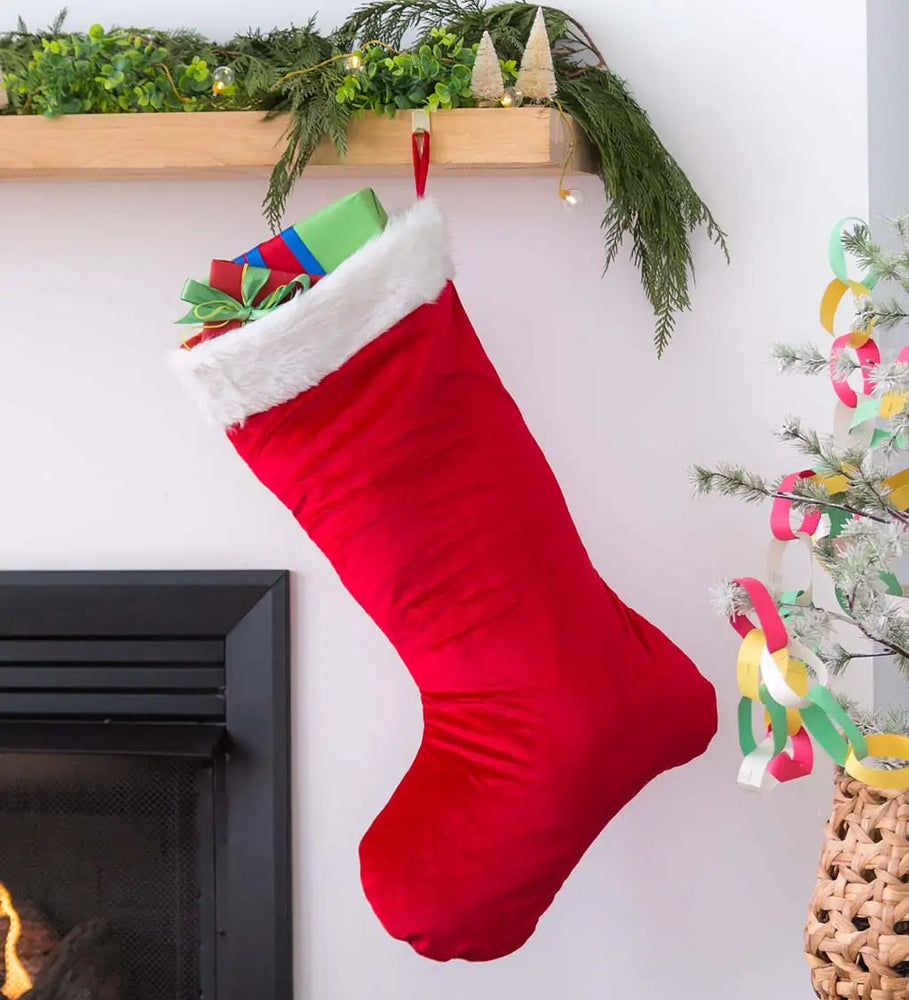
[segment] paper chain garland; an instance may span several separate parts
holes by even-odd
[[[810,649],[790,638],[782,616],[768,588],[756,579],[740,578],[733,581],[749,595],[757,621],[755,625],[746,615],[733,615],[729,622],[742,638],[737,660],[737,681],[741,697],[738,706],[738,736],[743,758],[738,777],[740,786],[758,791],[811,773],[814,761],[813,741],[853,777],[875,787],[891,789],[909,788],[909,768],[882,770],[859,763],[869,755],[909,759],[909,738],[890,734],[864,736],[830,692],[827,668]],[[893,392],[873,397],[872,368],[881,362],[879,349],[871,337],[873,327],[836,337],[835,317],[847,290],[864,297],[874,288],[875,277],[871,272],[857,281],[849,278],[841,237],[846,224],[862,221],[848,216],[837,223],[829,239],[829,260],[834,276],[824,292],[820,306],[820,323],[831,334],[830,379],[838,399],[835,438],[870,444],[887,432],[874,428],[878,416],[889,417],[903,408],[906,395]],[[783,552],[794,542],[807,547],[810,567],[814,565],[813,545],[820,538],[837,534],[848,515],[833,520],[824,528],[821,511],[804,511],[795,527],[791,499],[775,498],[769,519],[773,538],[768,554],[768,578],[777,594],[781,589]],[[812,470],[802,470],[784,477],[777,492],[788,495],[800,479],[818,479],[832,495],[848,485],[844,476],[824,476]],[[862,396],[835,372],[837,355],[848,349],[854,350],[862,367]],[[891,502],[902,510],[909,509],[909,468],[887,479]],[[811,583],[805,591],[781,593],[782,605],[811,604]],[[753,735],[753,706],[762,706],[762,738]],[[890,593],[903,595],[898,580],[884,579]],[[899,353],[898,360],[909,362],[909,347]],[[817,680],[809,683],[809,664]]]

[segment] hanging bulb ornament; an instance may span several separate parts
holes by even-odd
[[[506,87],[503,93],[500,102],[502,107],[520,107],[523,102],[523,94],[514,87]]]
[[[584,193],[577,189],[568,189],[562,188],[559,193],[561,199],[566,208],[571,209],[581,206],[584,202]]]
[[[218,66],[213,73],[213,83],[212,88],[213,94],[218,95],[223,94],[228,88],[234,84],[235,76],[233,69],[228,66]]]
[[[363,63],[361,54],[358,52],[353,52],[348,56],[347,63],[348,70],[352,72],[359,72],[362,68]]]

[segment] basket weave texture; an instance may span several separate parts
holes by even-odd
[[[806,928],[805,945],[815,994],[823,1000],[909,1000],[909,791],[896,792],[873,789],[837,770],[833,808],[825,829],[825,839]]]

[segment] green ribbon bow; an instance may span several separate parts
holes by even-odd
[[[193,279],[187,279],[180,298],[193,306],[189,312],[176,322],[180,324],[195,324],[202,323],[209,326],[222,326],[232,321],[249,322],[262,318],[288,299],[300,289],[307,292],[311,286],[310,275],[302,274],[271,292],[260,303],[255,304],[256,297],[266,284],[271,273],[269,269],[243,264],[241,281],[241,302],[225,292]]]

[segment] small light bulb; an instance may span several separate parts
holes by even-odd
[[[213,81],[212,90],[215,95],[219,95],[225,92],[234,83],[235,77],[233,69],[228,66],[218,66],[213,73]]]
[[[500,102],[502,107],[519,107],[523,101],[523,94],[514,87],[507,87],[503,93]]]
[[[362,57],[359,52],[354,52],[347,58],[347,67],[352,72],[358,72],[362,67]]]
[[[574,189],[562,189],[559,193],[560,197],[567,208],[575,208],[584,204],[584,195],[580,190]]]

